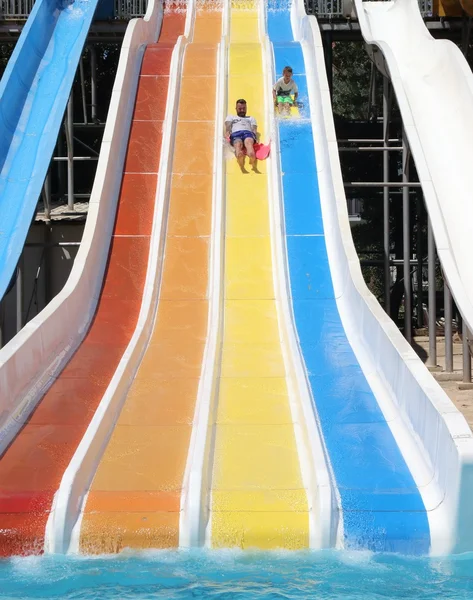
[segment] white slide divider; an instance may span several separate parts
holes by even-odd
[[[153,330],[160,289],[170,189],[175,132],[179,102],[179,90],[183,57],[189,38],[192,34],[195,11],[195,0],[189,0],[184,35],[179,37],[172,54],[161,154],[148,264],[142,303],[135,331],[106,391],[76,451],[63,475],[46,528],[45,551],[53,553],[78,553],[82,513],[92,479],[115,426],[116,422]]]
[[[439,555],[457,551],[471,550],[473,546],[473,519],[470,500],[473,495],[473,437],[466,421],[434,379],[368,289],[363,278],[358,257],[353,244],[341,171],[321,36],[316,18],[306,16],[302,0],[293,0],[291,17],[295,38],[300,41],[304,52],[323,218],[329,261],[338,308],[349,341],[389,425],[422,496],[428,515],[431,538],[431,555]]]
[[[193,425],[183,483],[179,532],[179,544],[181,548],[200,547],[208,540],[211,473],[213,458],[214,430],[211,417],[216,410],[218,391],[218,376],[220,371],[223,324],[224,230],[224,221],[225,167],[223,138],[224,124],[224,115],[227,103],[227,73],[228,55],[227,48],[228,22],[230,11],[229,0],[223,0],[222,15],[222,36],[218,51],[213,175],[212,226],[209,273],[209,299],[208,328],[197,400],[194,414]]]
[[[0,454],[4,452],[20,430],[40,399],[52,384],[84,337],[95,313],[107,260],[121,182],[139,74],[145,45],[156,41],[160,30],[163,16],[161,0],[150,0],[145,17],[131,21],[126,31],[121,50],[120,59],[114,84],[86,223],[80,247],[70,275],[64,287],[58,295],[8,343],[0,351]]]
[[[332,481],[323,441],[316,419],[304,364],[296,334],[294,317],[289,299],[291,295],[287,258],[280,154],[279,131],[274,114],[274,106],[272,96],[272,87],[275,80],[275,71],[272,45],[266,33],[266,19],[264,3],[261,3],[262,38],[264,42],[265,102],[267,119],[266,129],[269,133],[272,147],[271,154],[267,161],[271,240],[274,284],[278,308],[278,317],[290,404],[303,482],[306,489],[309,509],[309,547],[313,549],[329,548],[335,546],[340,515],[335,490],[332,489]]]

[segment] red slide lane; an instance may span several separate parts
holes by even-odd
[[[63,475],[114,373],[135,328],[141,304],[147,266],[158,170],[171,55],[176,40],[184,31],[185,13],[168,13],[164,18],[159,43],[148,46],[143,60],[127,153],[117,214],[103,286],[95,317],[90,329],[79,348],[39,404],[21,431],[0,459],[0,556],[38,554],[43,552],[45,528],[54,496]]]

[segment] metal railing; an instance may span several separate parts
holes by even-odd
[[[147,0],[115,0],[115,18],[119,20],[129,20],[133,18],[141,17],[145,14],[147,5]]]
[[[20,20],[27,19],[32,9],[35,0],[0,0],[0,19],[11,19]]]
[[[353,9],[352,3],[348,0],[305,0],[306,9],[308,13],[324,19],[344,18],[351,14]],[[418,0],[421,13],[423,17],[431,17],[433,0]]]
[[[313,14],[323,19],[338,19],[346,17],[351,11],[351,5],[350,0],[305,0],[306,7],[308,14]],[[35,0],[0,0],[0,20],[23,20],[27,19]],[[115,0],[115,18],[118,20],[128,20],[134,18],[143,16],[146,12],[147,0]],[[428,17],[432,16],[432,4],[433,0],[419,0],[419,5],[423,17]],[[166,4],[181,6],[186,0],[172,0]]]

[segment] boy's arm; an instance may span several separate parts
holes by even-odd
[[[297,84],[294,83],[293,89],[294,91],[294,100],[295,104],[297,102],[298,94],[298,88]]]

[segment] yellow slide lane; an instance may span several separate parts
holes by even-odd
[[[258,166],[260,173],[242,174],[233,158],[227,162],[226,183],[225,299],[223,350],[215,440],[212,490],[211,543],[213,547],[274,548],[278,547],[294,549],[307,547],[309,542],[309,525],[307,496],[302,481],[286,382],[286,375],[280,342],[275,295],[273,283],[266,165],[261,161]],[[259,17],[256,3],[242,8],[239,1],[231,10],[228,92],[228,112],[235,115],[235,99],[246,98],[248,105],[248,114],[256,118],[262,142],[268,136],[264,130],[264,99],[262,49],[259,33]]]

